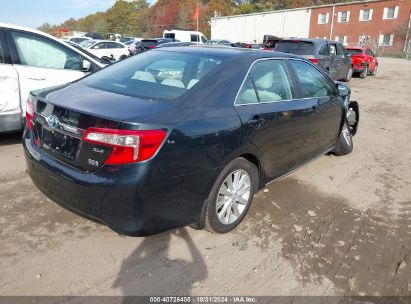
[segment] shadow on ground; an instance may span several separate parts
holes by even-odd
[[[261,192],[256,195],[246,223],[246,227],[238,232],[244,240],[268,251],[276,241],[281,243],[281,255],[294,266],[296,277],[306,285],[324,282],[331,282],[324,294],[330,292],[334,287],[345,295],[411,295],[411,202],[400,203],[398,215],[379,210],[367,210],[363,212],[353,208],[342,198],[325,195],[314,188],[291,178],[287,178],[268,186],[269,192]]]
[[[185,228],[175,229],[155,236],[146,237],[133,253],[122,262],[121,269],[113,285],[114,288],[120,288],[122,294],[130,296],[135,295],[191,295],[191,289],[207,278],[207,268],[202,256]],[[178,258],[174,259],[169,256],[169,249],[173,243],[177,249],[186,247],[187,251],[181,251],[177,252]],[[123,303],[128,303],[126,298]]]

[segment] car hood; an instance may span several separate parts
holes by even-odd
[[[64,108],[78,112],[102,118],[119,121],[132,121],[144,116],[150,116],[156,113],[161,112],[171,107],[171,104],[159,101],[150,101],[143,99],[123,95],[109,92],[93,88],[77,82],[72,84],[32,92],[32,94],[44,100],[48,103]]]

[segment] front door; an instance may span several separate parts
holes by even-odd
[[[310,112],[308,123],[308,132],[304,148],[304,152],[307,158],[311,158],[324,153],[332,148],[335,144],[339,134],[339,130],[343,113],[343,101],[337,95],[337,91],[333,83],[318,69],[309,63],[299,60],[290,60],[291,65],[299,82],[302,95],[306,102]]]
[[[81,71],[82,59],[80,55],[67,47],[43,36],[27,32],[10,30],[8,38],[10,42],[10,48],[12,52],[13,67],[17,72],[19,80],[22,113],[25,113],[26,101],[30,91],[47,87],[68,83],[86,75]]]
[[[303,162],[301,158],[301,149],[304,144],[307,131],[308,114],[305,101],[296,99],[295,88],[286,64],[283,60],[260,60],[254,64],[236,100],[236,109],[241,119],[248,140],[256,146],[262,156],[262,163],[267,179],[273,179],[282,175]]]

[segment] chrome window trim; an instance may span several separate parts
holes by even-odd
[[[286,57],[271,57],[267,58],[260,58],[254,61],[251,65],[247,72],[237,93],[234,102],[234,106],[236,107],[252,105],[264,104],[271,103],[276,103],[294,101],[304,100],[316,98],[333,97],[333,95],[329,96],[315,97],[307,97],[290,99],[278,101],[259,102],[255,103],[239,104],[237,104],[237,100],[241,91],[254,64],[260,61],[273,60],[292,60],[301,61],[306,63],[310,65],[316,69],[333,84],[334,88],[336,86],[335,85],[328,75],[317,66],[307,60],[302,58]],[[337,92],[336,88],[335,90],[335,94]]]

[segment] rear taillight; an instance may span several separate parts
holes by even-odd
[[[314,64],[318,64],[319,60],[317,59],[308,59]]]
[[[121,130],[97,128],[88,128],[82,137],[83,141],[99,145],[107,146],[112,148],[112,152],[106,160],[104,164],[115,165],[139,162],[150,159],[158,150],[166,137],[166,132],[162,130]]]
[[[34,104],[31,96],[30,95],[26,103],[26,124],[28,128],[29,129],[33,129],[34,121],[34,111],[35,113]]]
[[[146,47],[148,49],[153,49],[157,47],[155,45],[151,45]]]

